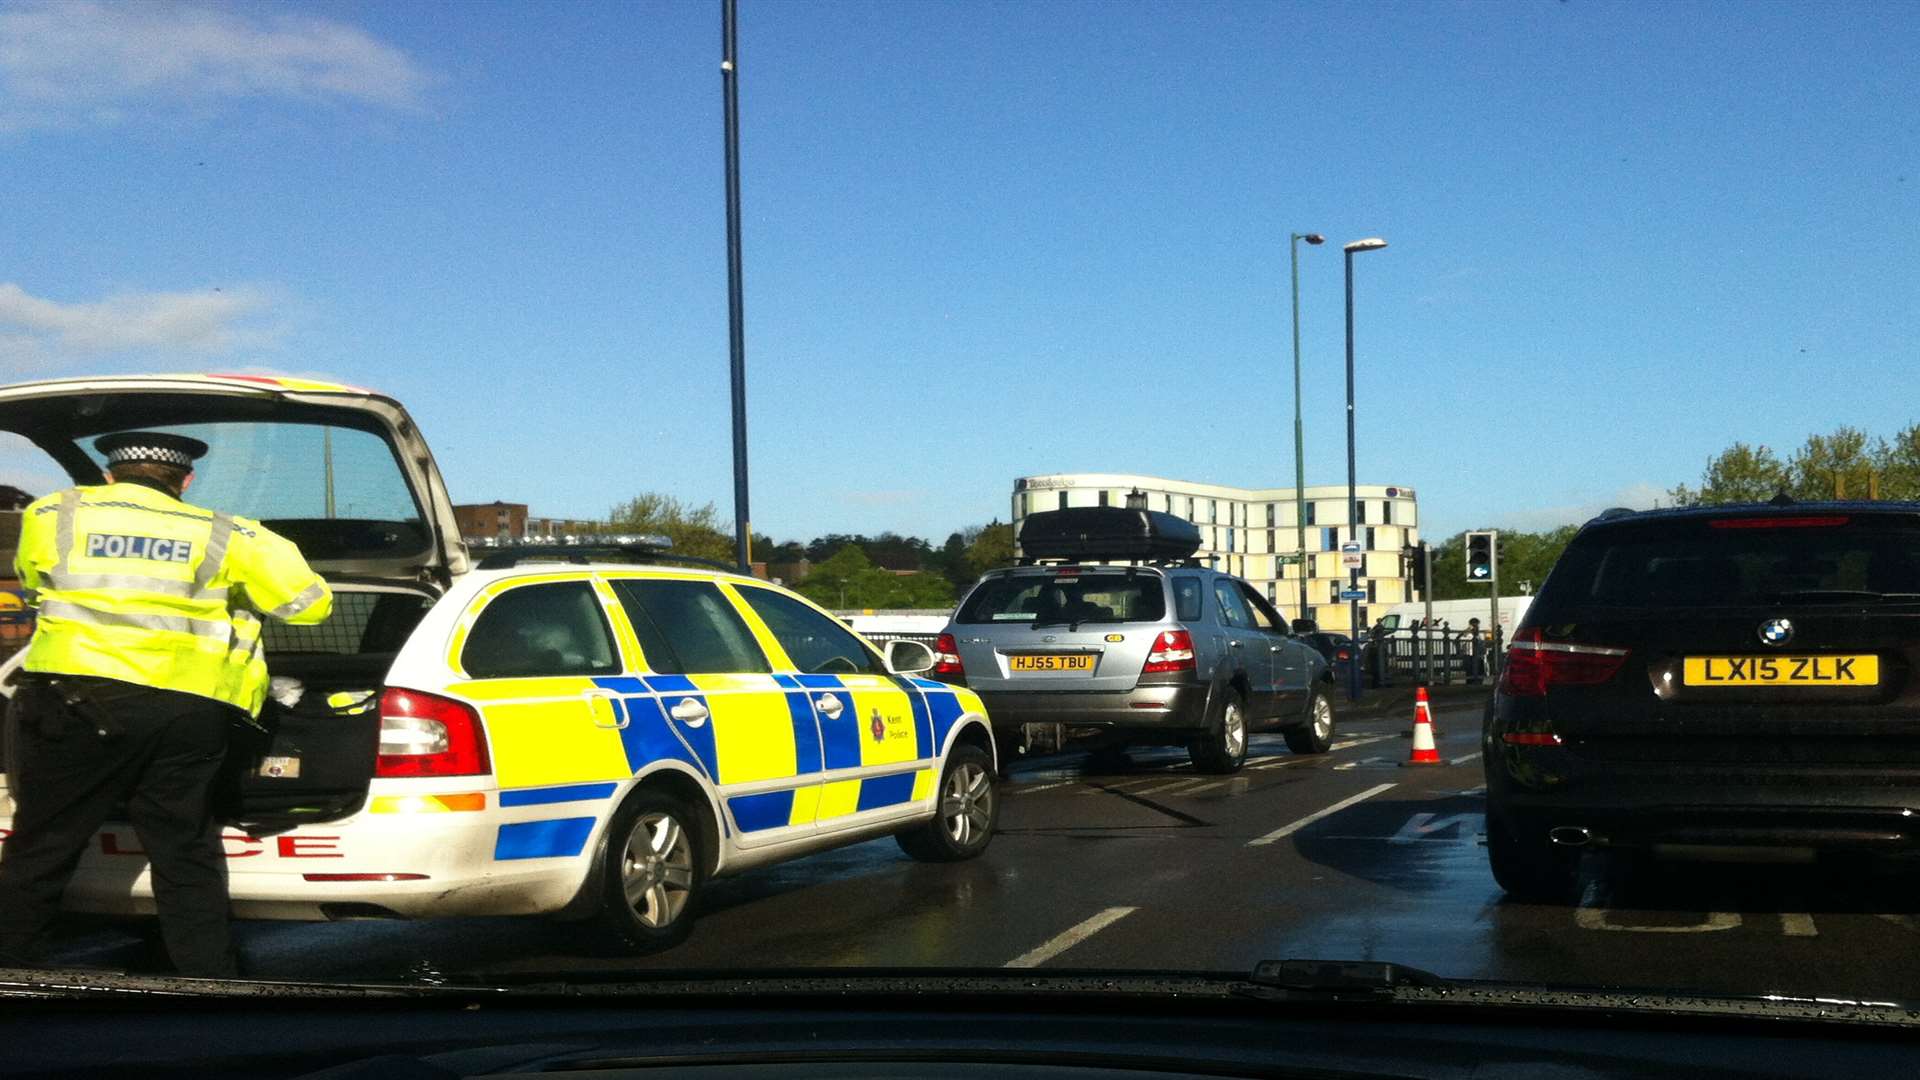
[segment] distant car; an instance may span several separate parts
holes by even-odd
[[[1591,847],[1725,856],[1746,847],[1799,856],[1827,851],[1909,854],[1920,848],[1920,739],[1920,504],[1834,504],[1720,506],[1648,512],[1612,511],[1581,528],[1553,569],[1514,635],[1484,729],[1488,852],[1495,880],[1515,897],[1548,900],[1572,897],[1580,850]]]
[[[1163,513],[1111,507],[1047,511],[1026,517],[1020,539],[1027,565],[988,573],[968,592],[936,645],[935,677],[964,684],[979,694],[1003,744],[1015,745],[1027,723],[1099,729],[1133,743],[1186,746],[1197,768],[1218,773],[1237,771],[1245,760],[1250,732],[1279,729],[1296,753],[1325,753],[1335,725],[1330,665],[1311,645],[1287,632],[1285,619],[1248,583],[1190,560],[1200,540],[1192,524]]]
[[[1342,634],[1318,631],[1303,636],[1303,640],[1314,648],[1327,660],[1334,673],[1336,684],[1341,683],[1347,676],[1347,672],[1357,648],[1352,638]]]

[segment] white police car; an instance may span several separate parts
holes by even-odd
[[[925,646],[902,640],[883,655],[820,608],[784,589],[728,571],[686,567],[648,550],[500,548],[472,569],[433,459],[397,401],[350,388],[253,377],[149,377],[61,381],[0,388],[0,429],[28,436],[83,482],[96,482],[90,439],[111,430],[164,428],[209,441],[193,493],[196,502],[258,518],[296,541],[336,588],[335,615],[317,628],[268,624],[265,640],[277,694],[263,715],[272,731],[242,748],[225,838],[236,915],[288,919],[528,914],[596,919],[618,946],[655,949],[684,937],[702,885],[712,877],[890,833],[912,857],[940,862],[977,856],[989,842],[997,814],[990,726],[971,691],[916,677],[934,662]],[[110,824],[85,856],[67,900],[76,910],[151,912],[147,866],[131,828]],[[11,803],[0,798],[0,837],[10,825]]]

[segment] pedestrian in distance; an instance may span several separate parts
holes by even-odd
[[[24,512],[14,568],[38,620],[6,718],[7,775],[14,805],[13,832],[0,847],[0,966],[27,966],[39,961],[62,894],[95,834],[122,805],[145,853],[162,937],[173,966],[183,975],[217,978],[239,974],[230,932],[226,862],[211,798],[235,722],[256,722],[270,682],[260,639],[262,615],[301,625],[321,622],[331,613],[332,593],[292,543],[251,520],[182,502],[205,443],[163,432],[106,435],[94,443],[107,462],[107,483],[74,487],[36,500]]]
[[[1476,684],[1483,682],[1485,677],[1485,652],[1486,642],[1481,632],[1480,621],[1476,618],[1469,618],[1466,638],[1468,651],[1468,682]]]

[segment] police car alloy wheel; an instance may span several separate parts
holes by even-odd
[[[990,755],[976,746],[963,745],[953,748],[939,783],[935,816],[919,827],[896,837],[901,848],[914,859],[931,862],[954,862],[971,858],[985,851],[997,821],[998,801]]]
[[[664,793],[643,791],[635,795],[611,821],[607,835],[599,923],[612,939],[610,944],[624,952],[649,952],[676,944],[689,934],[708,865],[707,834],[703,821],[678,800]]]
[[[1309,707],[1309,719],[1305,723],[1286,729],[1284,733],[1289,750],[1298,754],[1324,754],[1330,749],[1335,721],[1332,704],[1324,688],[1317,688],[1313,691]]]

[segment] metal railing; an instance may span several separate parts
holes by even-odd
[[[1497,633],[1494,637],[1445,627],[1400,629],[1373,636],[1362,649],[1363,672],[1369,684],[1375,687],[1417,683],[1435,685],[1486,683],[1496,676],[1503,643]]]

